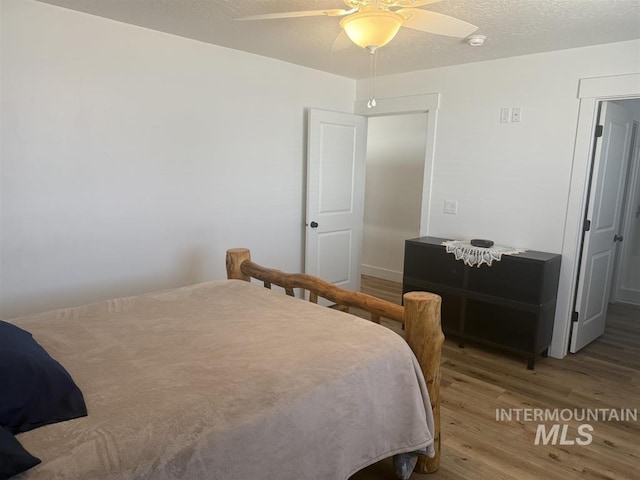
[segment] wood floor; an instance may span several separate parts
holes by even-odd
[[[537,358],[534,371],[526,370],[525,360],[521,357],[470,345],[460,349],[454,341],[446,340],[443,348],[441,393],[442,453],[440,470],[432,475],[412,475],[412,480],[436,480],[453,479],[476,480],[505,480],[640,479],[640,419],[627,421],[579,420],[583,410],[607,409],[640,411],[640,307],[611,305],[605,335],[577,353],[560,360],[549,358]],[[496,409],[511,411],[515,417],[515,409],[540,409],[551,414],[556,410],[568,409],[579,418],[568,421],[500,421],[496,420]],[[585,444],[588,438],[577,431],[581,424],[590,424],[592,440],[588,445],[560,444],[562,436],[558,435],[555,446],[551,437],[546,446],[542,440],[536,445],[535,440],[539,422],[544,424],[548,436],[554,423],[569,424],[564,444],[579,439]],[[362,291],[400,303],[401,284],[363,276]],[[390,460],[372,465],[353,476],[351,480],[394,480]],[[401,333],[398,323],[387,321],[386,325]]]

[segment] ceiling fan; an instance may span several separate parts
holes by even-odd
[[[390,42],[402,26],[425,32],[453,37],[464,38],[476,31],[477,27],[460,19],[419,8],[443,0],[342,0],[349,9],[334,9],[295,11],[252,15],[236,18],[236,20],[262,20],[319,16],[343,17],[339,24],[343,30],[334,43],[332,49],[337,51],[351,44],[344,39],[349,39],[355,44],[372,52]]]

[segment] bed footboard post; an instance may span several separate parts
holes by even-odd
[[[251,276],[244,274],[241,270],[241,264],[246,260],[251,260],[250,250],[246,248],[236,248],[227,250],[226,255],[226,263],[227,279],[238,279],[250,282]]]
[[[421,292],[409,292],[404,295],[404,320],[407,342],[414,353],[423,372],[429,394],[434,417],[434,444],[435,454],[433,458],[421,456],[415,469],[416,473],[430,473],[438,470],[440,458],[440,371],[441,351],[444,340],[444,335],[441,328],[441,297],[433,293]]]

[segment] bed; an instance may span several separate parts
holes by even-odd
[[[24,449],[42,462],[15,476],[15,480],[234,479],[346,479],[369,464],[393,455],[418,453],[418,472],[436,471],[439,463],[439,361],[443,336],[440,327],[440,297],[420,291],[404,295],[404,308],[360,293],[348,292],[305,274],[287,274],[255,265],[246,248],[227,251],[228,279],[17,318],[7,322],[29,333],[66,370],[83,395],[88,415],[44,425],[14,435]],[[372,313],[373,323],[334,309],[314,305],[321,296],[345,309],[356,306]],[[404,322],[407,340],[376,323],[381,316]],[[294,289],[306,289],[309,301],[293,298]],[[270,289],[271,285],[282,286],[287,295]]]

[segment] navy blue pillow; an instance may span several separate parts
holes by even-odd
[[[30,333],[6,322],[0,321],[0,398],[0,426],[5,427],[14,434],[31,430],[38,427],[87,415],[86,407],[82,393],[64,367],[50,356],[35,340]]]
[[[34,466],[40,463],[41,461],[27,452],[8,429],[0,426],[0,480],[5,480]]]

